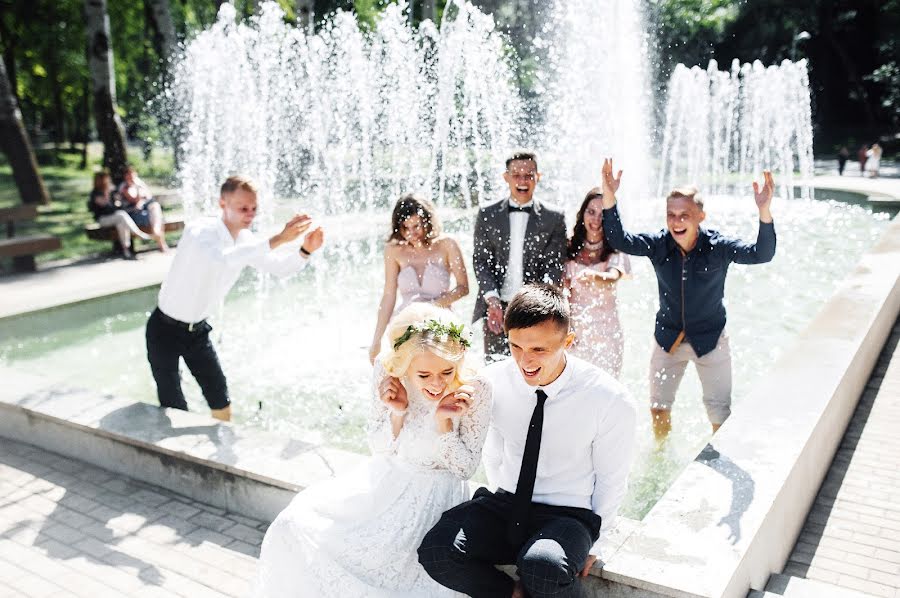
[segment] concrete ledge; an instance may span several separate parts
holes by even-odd
[[[750,588],[762,591],[769,576],[783,568],[887,336],[900,311],[900,219],[895,219],[792,347],[787,350],[771,372],[760,372],[760,382],[696,460],[690,464],[619,550],[608,559],[600,581],[594,582],[595,596],[657,596],[719,598],[743,598]],[[767,306],[761,317],[777,317],[777,306]]]
[[[241,515],[270,522],[300,490],[319,481],[354,469],[368,458],[362,455],[314,445],[268,433],[240,428],[203,415],[138,403],[82,389],[49,388],[41,377],[1,368],[0,377],[4,382],[0,395],[0,436],[36,445],[185,495]],[[632,533],[641,526],[640,522],[620,517],[613,529],[608,532],[602,550],[604,555],[614,554]],[[594,568],[594,575],[600,575],[601,563]],[[479,486],[470,482],[472,493]]]
[[[32,444],[175,491],[235,513],[262,520],[272,520],[301,488],[359,465],[364,457],[353,453],[321,447],[263,432],[249,431],[200,415],[97,394],[83,389],[48,388],[40,378],[5,369],[0,371],[3,386],[0,392],[0,435]]]

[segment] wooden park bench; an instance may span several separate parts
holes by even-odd
[[[112,248],[114,252],[121,252],[121,248],[118,239],[118,235],[115,227],[109,226],[105,227],[94,222],[85,226],[84,230],[87,237],[93,240],[112,242]],[[169,214],[164,216],[164,229],[166,233],[178,231],[182,230],[185,226],[183,218],[181,216]],[[149,226],[141,227],[141,230],[148,234],[152,232]],[[130,249],[134,252],[134,245],[135,237],[132,235],[132,245]]]
[[[15,235],[16,223],[26,221],[35,220],[38,216],[36,204],[23,204],[9,208],[0,208],[0,224],[6,224],[6,238],[0,238],[0,257],[11,257],[13,262],[13,270],[17,272],[28,272],[36,270],[35,254],[56,250],[62,246],[59,238],[47,234],[24,235]]]

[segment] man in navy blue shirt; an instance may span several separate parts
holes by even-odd
[[[764,183],[761,188],[755,181],[753,187],[760,223],[756,243],[747,243],[700,227],[706,215],[696,188],[686,187],[673,190],[667,197],[667,228],[654,233],[634,234],[624,231],[617,208],[615,193],[621,181],[622,171],[614,177],[611,159],[603,163],[602,178],[603,225],[605,237],[613,248],[631,255],[649,257],[654,267],[658,280],[659,309],[656,315],[655,337],[656,343],[651,361],[650,376],[652,422],[657,440],[664,440],[671,429],[671,407],[688,362],[694,362],[703,388],[703,401],[714,433],[731,413],[731,357],[728,338],[725,332],[726,312],[723,300],[727,269],[731,263],[758,264],[771,261],[775,253],[776,239],[770,207],[774,191],[774,181],[770,171],[764,171]]]

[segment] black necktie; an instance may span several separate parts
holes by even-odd
[[[508,209],[508,213],[519,212],[530,214],[532,211],[532,207],[531,205],[523,207],[517,206],[511,203],[510,202]]]
[[[544,406],[547,396],[543,390],[536,389],[537,402],[532,415],[527,433],[524,451],[509,521],[509,538],[511,543],[517,547],[525,540],[528,520],[536,475],[542,433]]]

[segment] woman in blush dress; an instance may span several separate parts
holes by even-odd
[[[357,470],[310,487],[299,494],[268,528],[262,545],[255,598],[464,598],[433,581],[418,562],[417,549],[425,535],[445,511],[470,498],[466,482],[478,466],[491,415],[492,392],[488,382],[471,376],[464,359],[472,341],[462,319],[449,311],[427,303],[415,303],[393,318],[386,334],[387,346],[375,366],[372,404],[367,426],[372,458]]]
[[[468,294],[468,279],[462,253],[458,244],[452,237],[441,234],[440,224],[433,203],[412,193],[400,197],[393,210],[391,234],[386,243],[384,255],[385,282],[373,339],[369,352],[370,362],[374,362],[381,349],[381,340],[391,316],[414,302],[426,302],[448,308],[456,301]],[[396,307],[398,291],[401,299],[400,307]],[[455,286],[451,288],[451,274],[455,281]]]
[[[569,352],[606,370],[612,375],[619,378],[623,364],[624,340],[617,308],[617,282],[632,272],[628,255],[613,250],[605,240],[603,233],[601,190],[595,187],[586,196],[578,212],[572,236],[568,242],[564,284],[568,290],[571,313],[571,326],[577,336]]]

